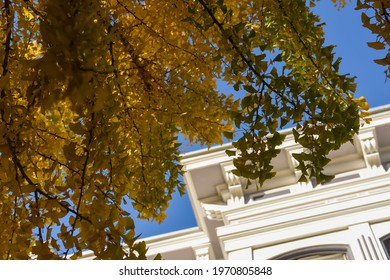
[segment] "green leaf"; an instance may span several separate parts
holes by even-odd
[[[292,130],[295,141],[299,141],[298,140],[300,136],[299,132],[294,128]]]
[[[229,140],[233,139],[234,135],[234,132],[224,131],[223,134],[223,136]]]
[[[280,128],[279,126],[280,130],[282,128],[290,122],[290,119],[286,118],[287,117],[282,117],[280,123]]]
[[[31,193],[37,190],[37,186],[29,184],[22,187],[22,192],[25,193]]]
[[[236,151],[230,150],[226,150],[225,153],[229,156],[236,156]]]
[[[243,21],[235,25],[234,26],[233,28],[236,33],[237,33],[243,29],[246,25],[246,22]]]
[[[367,45],[372,48],[378,50],[386,49],[385,48],[385,44],[381,42],[368,42]]]
[[[299,179],[298,182],[304,183],[307,182],[307,179],[305,175],[303,174],[302,174]]]
[[[321,172],[318,177],[317,179],[318,183],[327,182],[328,182],[335,178],[336,177],[332,175],[328,175],[324,174]]]
[[[241,103],[241,104],[243,108],[248,108],[252,103],[252,96],[250,95],[245,96],[242,100]]]
[[[337,73],[339,70],[339,66],[341,62],[341,58],[337,58],[336,60],[332,65],[332,66],[335,70]]]
[[[273,60],[275,62],[281,62],[282,60],[282,54],[279,53]]]
[[[245,90],[250,93],[257,93],[258,91],[251,85],[245,85],[243,86],[244,90]]]
[[[70,122],[69,127],[74,133],[82,135],[86,133],[86,130],[83,125],[79,122],[74,122],[76,123],[71,123]]]
[[[240,87],[243,82],[240,80],[236,82],[233,86],[233,87],[235,91],[239,91],[240,89]]]

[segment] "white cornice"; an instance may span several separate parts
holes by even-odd
[[[226,210],[222,213],[226,220],[233,223],[217,229],[217,234],[225,251],[239,250],[241,246],[245,247],[252,246],[266,246],[271,242],[276,243],[294,239],[344,229],[351,225],[366,222],[378,222],[388,219],[390,212],[390,172],[380,176],[360,179],[359,181],[353,180],[330,187],[326,187],[303,194],[292,195],[244,206],[239,209]]]
[[[351,202],[345,202],[339,205],[341,209],[334,209],[333,207],[331,212],[314,213],[305,219],[288,221],[284,223],[273,224],[265,226],[261,223],[250,228],[250,224],[244,224],[240,225],[240,229],[230,234],[226,234],[227,228],[218,228],[217,230],[220,243],[224,251],[229,252],[250,247],[263,247],[301,239],[308,237],[344,230],[353,225],[370,222],[374,224],[389,220],[389,206],[390,192],[385,195],[376,195],[376,197],[364,198],[356,199],[357,205]],[[345,204],[355,205],[355,207],[344,207]]]
[[[195,151],[185,153],[181,155],[182,161],[181,159],[182,164],[186,165],[190,165],[198,163],[203,161],[206,166],[209,160],[211,164],[213,160],[215,160],[222,155],[231,160],[231,157],[226,156],[225,150],[230,149],[234,149],[231,143],[225,143],[225,144]],[[369,124],[365,124],[362,126],[362,130],[370,126],[376,126],[384,124],[390,123],[390,104],[388,105],[381,106],[370,109],[370,117],[372,118],[372,122]],[[278,131],[280,133],[286,135],[286,138],[282,145],[278,148],[290,148],[294,146],[298,147],[294,140],[291,127]],[[217,159],[218,163],[223,162],[218,160]]]
[[[137,240],[139,242],[145,241],[147,247],[148,247],[147,256],[153,256],[159,253],[164,253],[172,251],[176,251],[181,249],[192,248],[196,248],[207,245],[210,242],[208,236],[198,228],[192,228],[181,230],[146,238]],[[83,255],[82,259],[86,260],[95,258],[93,251],[85,251]]]
[[[354,147],[348,143],[335,153],[331,154],[332,161],[325,168],[325,174],[334,175],[354,170],[361,170],[362,176],[370,176],[370,172],[378,174],[385,172],[381,161],[390,157],[382,153],[382,150],[387,148],[378,146],[380,142],[376,131],[377,125],[390,124],[390,105],[372,109],[370,112],[373,120],[370,124],[365,124],[354,138]],[[183,155],[182,162],[186,171],[189,171],[202,168],[207,169],[207,167],[219,165],[222,167],[222,174],[226,180],[220,184],[226,183],[228,187],[232,185],[231,180],[232,178],[238,185],[245,181],[241,178],[231,177],[231,169],[233,169],[232,158],[224,152],[228,149],[235,149],[230,142],[221,146],[211,148],[193,152]],[[282,130],[281,133],[288,135],[280,148],[282,152],[279,158],[274,165],[277,172],[276,176],[272,179],[267,181],[264,186],[266,188],[275,188],[293,184],[300,185],[296,183],[302,174],[295,168],[296,164],[295,160],[292,156],[293,153],[299,153],[302,149],[294,140],[292,132],[292,128]],[[256,191],[251,187],[240,192],[235,192],[240,199],[243,194],[249,194]],[[203,187],[190,185],[190,196],[195,194],[197,189]],[[308,186],[292,187],[297,191],[311,189],[310,182]],[[202,176],[207,173],[201,171],[195,175],[189,174],[184,175],[187,179],[192,176]],[[226,195],[220,200],[227,202],[232,195],[229,189],[230,196]],[[387,129],[382,127],[381,138],[389,136],[383,133]],[[212,176],[212,174],[207,174],[207,176]]]
[[[252,219],[264,219],[271,217],[283,215],[317,207],[327,205],[341,201],[352,200],[356,198],[377,192],[390,192],[390,171],[386,173],[369,177],[362,177],[336,183],[329,185],[321,186],[306,192],[281,196],[253,202],[240,207],[220,209],[225,220],[229,223],[236,224],[240,222],[246,222]]]
[[[193,228],[189,229],[166,234],[155,236],[157,237],[152,237],[141,240],[146,242],[148,249],[148,255],[154,255],[158,253],[168,252],[188,248],[192,248],[201,246],[209,243],[210,240],[206,234],[198,228]]]

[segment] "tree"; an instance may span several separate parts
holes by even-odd
[[[184,192],[184,186],[179,179],[181,174],[178,134],[183,134],[191,141],[209,145],[222,142],[224,136],[232,140],[235,128],[242,131],[242,137],[233,144],[238,150],[226,152],[235,156],[236,174],[261,183],[273,176],[271,162],[284,138],[276,129],[295,124],[294,139],[304,147],[303,153],[294,155],[303,174],[301,181],[315,176],[320,181],[330,179],[321,172],[328,160],[326,154],[352,138],[359,128],[360,118],[367,119],[368,106],[364,98],[354,99],[355,84],[352,77],[338,73],[339,59],[334,58],[331,46],[325,46],[320,19],[309,10],[316,1],[288,0],[235,1],[231,0],[99,0],[2,0],[0,67],[0,156],[0,259],[37,259],[78,258],[84,250],[92,250],[99,259],[144,259],[146,252],[146,244],[138,242],[134,232],[134,221],[124,206],[130,202],[142,218],[163,221],[173,191]],[[388,2],[367,1],[357,7],[376,9],[383,20],[372,18],[388,30]],[[223,79],[237,90],[243,90],[248,93],[240,102],[219,92],[216,85],[216,79]],[[376,29],[381,47],[389,44],[387,31]],[[370,28],[375,24],[363,18],[363,23]],[[380,64],[389,65],[388,60],[381,60]]]
[[[369,29],[372,33],[377,35],[377,40],[374,42],[368,42],[369,46],[377,50],[383,50],[390,46],[390,36],[389,32],[390,28],[390,4],[388,0],[381,0],[377,1],[371,0],[365,0],[363,1],[357,0],[356,10],[363,10],[362,15],[362,20],[363,26]],[[375,60],[375,62],[388,68],[385,71],[387,78],[390,78],[390,49],[388,49],[386,56],[383,58]]]

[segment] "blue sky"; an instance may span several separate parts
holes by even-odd
[[[336,55],[343,58],[340,68],[340,72],[344,74],[349,73],[353,76],[357,76],[357,88],[356,97],[365,96],[371,107],[375,107],[386,104],[390,104],[390,81],[385,81],[384,67],[376,64],[373,60],[384,57],[383,52],[372,49],[367,46],[367,42],[375,41],[375,36],[368,30],[362,27],[361,20],[361,11],[354,11],[355,1],[348,3],[346,7],[338,11],[330,0],[321,0],[315,9],[316,12],[326,24],[324,28],[326,34],[327,44],[331,44],[336,45]],[[136,220],[136,231],[142,238],[164,233],[196,226],[195,218],[192,212],[191,206],[187,195],[181,197],[176,193],[167,212],[168,216],[166,220],[161,224],[146,221]],[[234,92],[234,89],[223,88],[222,90],[229,94]],[[187,151],[198,149],[200,148],[195,146],[193,147],[183,147]]]

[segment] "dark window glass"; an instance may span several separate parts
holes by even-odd
[[[390,234],[388,235],[381,240],[388,259],[390,259]]]

